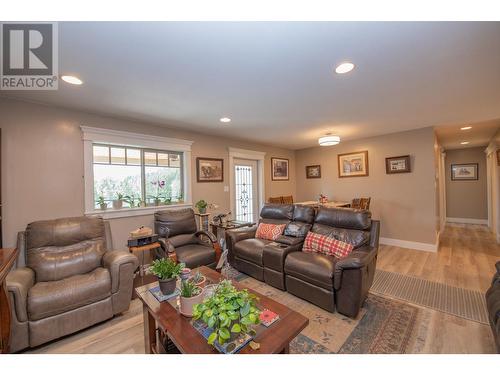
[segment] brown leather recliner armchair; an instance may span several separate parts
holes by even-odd
[[[11,351],[15,352],[28,347],[34,347],[52,340],[83,329],[110,318],[128,309],[131,300],[134,272],[138,265],[137,258],[127,251],[113,250],[108,224],[102,218],[76,217],[34,222],[29,224],[24,232],[18,234],[18,248],[21,255],[18,261],[19,268],[12,270],[7,277],[6,282],[11,302],[12,313],[11,332]]]
[[[155,232],[160,235],[161,248],[156,250],[156,258],[163,258],[170,254],[175,253],[178,262],[185,263],[186,267],[191,268],[195,268],[201,266],[207,266],[211,268],[215,268],[220,254],[218,247],[217,239],[212,233],[202,230],[198,231],[193,209],[188,208],[184,209],[172,209],[159,211],[155,213]],[[208,239],[208,243],[204,239],[204,237]]]
[[[226,231],[226,241],[228,249],[228,262],[238,270],[279,289],[285,290],[285,277],[284,270],[285,260],[289,253],[301,250],[305,236],[311,227],[315,213],[313,207],[287,204],[266,204],[261,210],[259,223],[286,224],[284,232],[276,241],[255,238],[257,226]]]
[[[492,281],[491,286],[486,293],[486,299],[488,311],[490,325],[495,340],[497,352],[500,353],[500,261],[496,263],[496,273],[493,277]]]
[[[320,207],[316,216],[311,231],[317,233],[330,236],[342,241],[354,244],[354,249],[347,257],[340,259],[330,256],[316,253],[302,252],[295,252],[288,255],[285,262],[286,286],[287,291],[313,303],[329,311],[335,311],[335,306],[339,313],[356,318],[362,305],[373,282],[379,244],[380,221],[372,220],[370,211],[336,208],[328,208]]]

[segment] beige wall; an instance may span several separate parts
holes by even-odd
[[[475,147],[466,149],[446,150],[446,192],[447,218],[488,219],[487,194],[487,175],[485,147]],[[451,164],[460,164],[463,163],[478,163],[478,180],[464,181],[451,181]]]
[[[340,143],[337,147],[317,147],[296,151],[297,196],[299,200],[317,199],[319,193],[325,193],[330,199],[348,201],[355,197],[372,197],[371,209],[373,217],[381,220],[381,237],[432,244],[436,243],[436,227],[435,166],[434,133],[432,128],[423,129]],[[368,150],[369,158],[369,177],[338,178],[337,154],[364,150]],[[385,157],[411,155],[412,173],[386,175],[385,170]],[[322,179],[305,179],[305,166],[321,164]]]
[[[192,148],[192,166],[195,167],[195,158],[200,156],[224,158],[224,183],[196,183],[196,175],[194,169],[192,175],[192,193],[194,202],[202,198],[220,205],[219,211],[228,211],[230,207],[229,192],[224,192],[224,185],[229,186],[228,147],[234,147],[266,152],[265,169],[265,196],[296,194],[294,152],[276,148],[169,128],[53,107],[0,98],[0,127],[2,131],[2,164],[3,234],[4,246],[14,246],[17,232],[24,229],[28,223],[37,220],[69,216],[83,215],[84,209],[83,154],[80,125],[114,129],[167,137],[173,137],[194,141]],[[152,215],[138,217],[114,219],[111,223],[115,247],[124,247],[129,231],[141,225],[152,226]],[[271,181],[270,157],[281,157],[290,159],[290,180],[285,182],[281,181]]]

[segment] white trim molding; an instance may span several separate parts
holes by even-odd
[[[484,219],[464,218],[457,218],[447,217],[445,222],[452,223],[472,224],[481,225],[488,225],[488,219]]]
[[[98,143],[145,148],[151,148],[170,151],[182,152],[183,158],[183,176],[184,198],[187,203],[192,201],[191,176],[191,149],[192,141],[174,138],[155,136],[145,134],[91,127],[81,125],[84,155],[85,215],[100,215],[106,218],[114,218],[130,216],[138,216],[151,214],[158,210],[158,206],[153,207],[135,208],[128,208],[117,210],[95,210],[94,204],[93,167],[93,156],[92,143]],[[179,207],[190,206],[191,202],[185,204],[171,205],[164,207]]]
[[[384,245],[395,246],[410,249],[431,252],[437,252],[439,247],[439,236],[435,244],[431,243],[426,243],[410,241],[396,239],[390,238],[380,237],[379,242]]]
[[[126,208],[116,209],[96,210],[85,212],[85,216],[94,216],[94,215],[103,217],[105,219],[113,219],[126,217],[141,216],[153,215],[155,212],[160,211],[165,209],[178,208],[192,207],[192,203],[180,203],[178,204],[164,205],[148,207]]]
[[[231,211],[234,215],[236,210],[234,198],[235,192],[234,159],[244,159],[257,161],[258,186],[259,204],[258,209],[259,213],[265,202],[265,189],[264,166],[265,157],[266,153],[257,151],[228,147],[229,155],[229,172],[230,194],[230,205]]]

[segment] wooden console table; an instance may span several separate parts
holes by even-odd
[[[9,353],[10,326],[11,322],[10,309],[10,303],[5,280],[9,272],[17,259],[18,253],[18,249],[0,249],[0,353]]]

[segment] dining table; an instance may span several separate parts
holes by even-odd
[[[305,201],[301,202],[296,202],[295,204],[299,205],[303,205],[317,207],[336,208],[343,207],[341,208],[346,208],[350,207],[350,203],[349,202],[337,201],[330,201],[323,203],[318,202],[320,201]]]

